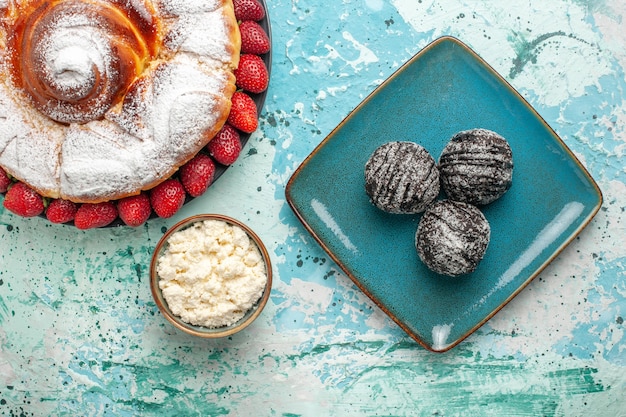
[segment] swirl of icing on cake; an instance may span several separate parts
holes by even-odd
[[[13,74],[17,84],[23,87],[37,109],[50,118],[61,123],[85,123],[100,118],[123,97],[130,85],[142,72],[145,66],[158,50],[157,41],[158,25],[147,5],[145,10],[126,8],[120,3],[113,2],[65,0],[61,1],[43,1],[17,20],[11,41],[13,56]]]
[[[227,120],[236,86],[233,70],[238,65],[241,40],[232,0],[16,0],[0,1],[0,166],[13,177],[28,184],[44,197],[66,199],[79,203],[93,203],[116,200],[148,190],[175,174],[178,168],[194,157],[215,135]],[[43,94],[56,97],[53,106],[46,103]],[[108,59],[113,64],[110,71],[104,64]],[[98,98],[101,91],[107,98]]]

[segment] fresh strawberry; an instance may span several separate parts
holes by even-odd
[[[12,182],[11,179],[5,171],[0,166],[0,193],[4,193],[8,190],[9,186]]]
[[[250,20],[259,21],[265,17],[265,11],[262,4],[257,0],[233,0],[235,16],[238,21],[243,21]]]
[[[234,128],[228,124],[225,124],[215,137],[207,144],[207,149],[211,156],[219,163],[225,165],[230,165],[236,161],[241,151],[242,147],[239,132]]]
[[[257,109],[256,104],[250,96],[245,93],[237,90],[233,95],[231,99],[232,104],[230,113],[227,120],[230,125],[246,133],[252,133],[258,128]]]
[[[108,202],[94,203],[85,203],[80,205],[75,215],[74,224],[77,228],[82,230],[86,229],[103,227],[108,225],[114,221],[117,218],[118,214],[115,204],[109,200]]]
[[[168,218],[172,216],[183,206],[186,196],[184,188],[178,180],[170,178],[153,188],[150,193],[150,199],[153,209],[160,218]]]
[[[152,213],[152,210],[149,197],[147,193],[141,193],[136,195],[123,198],[117,202],[117,208],[119,216],[124,223],[129,226],[134,227],[140,226],[146,222]]]
[[[64,223],[71,221],[75,218],[76,213],[78,209],[78,205],[71,201],[63,199],[54,199],[50,201],[46,210],[46,217],[50,222],[59,224]]]
[[[233,71],[236,78],[236,85],[242,89],[254,93],[261,93],[267,89],[269,81],[269,74],[266,66],[263,60],[259,56],[251,54],[241,54],[238,68]]]
[[[262,26],[256,22],[251,20],[242,21],[239,26],[241,37],[241,53],[247,53],[259,55],[267,53],[271,48],[269,36]]]
[[[204,193],[212,182],[214,177],[215,169],[215,165],[213,161],[207,154],[200,153],[180,168],[180,180],[184,188],[189,195],[193,197],[198,197]]]
[[[44,202],[42,197],[38,193],[22,182],[16,182],[8,188],[3,204],[6,209],[18,215],[25,217],[32,217],[40,215],[44,210]]]

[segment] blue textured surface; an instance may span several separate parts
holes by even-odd
[[[273,70],[259,129],[247,143],[243,157],[202,197],[194,200],[173,219],[150,221],[147,227],[80,232],[73,228],[52,226],[40,219],[22,219],[0,208],[0,416],[317,416],[326,415],[349,416],[618,416],[622,415],[626,376],[626,172],[623,165],[626,152],[626,1],[534,0],[514,4],[495,0],[404,0],[290,1],[268,1],[273,33]],[[464,41],[509,81],[553,128],[596,179],[605,197],[603,207],[588,227],[517,297],[465,341],[444,354],[432,354],[412,340],[354,285],[304,229],[285,202],[285,183],[304,159],[368,94],[428,43],[446,34]],[[246,222],[266,243],[275,268],[272,296],[259,318],[242,333],[220,341],[199,340],[176,331],[160,314],[151,298],[147,271],[152,250],[165,229],[187,215],[210,212],[225,214]]]

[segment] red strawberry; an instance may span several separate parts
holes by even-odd
[[[251,20],[258,21],[265,17],[265,11],[262,4],[257,0],[233,0],[234,10],[236,19],[239,21]]]
[[[168,218],[172,216],[183,206],[186,196],[184,188],[178,180],[170,178],[153,188],[150,193],[150,199],[153,209],[160,218]]]
[[[94,203],[85,203],[80,205],[75,215],[74,224],[77,228],[82,230],[107,226],[117,218],[118,214],[115,204],[109,200],[108,202]]]
[[[257,110],[256,105],[250,96],[245,93],[237,90],[233,95],[231,99],[232,104],[230,113],[227,120],[232,126],[246,133],[252,133],[258,128]]]
[[[271,48],[269,36],[262,26],[256,22],[251,20],[242,21],[239,26],[241,37],[241,53],[247,53],[259,55],[267,53]]]
[[[212,183],[215,171],[215,165],[212,159],[206,154],[200,153],[180,168],[180,180],[184,188],[190,196],[197,197],[204,193],[210,184]]]
[[[139,226],[145,223],[151,215],[152,211],[149,197],[147,193],[140,193],[140,194],[123,198],[117,202],[117,208],[119,216],[126,225],[133,227]]]
[[[207,144],[207,149],[212,157],[219,163],[225,165],[230,165],[235,162],[241,152],[242,146],[239,133],[236,129],[226,123],[213,139]]]
[[[4,169],[0,168],[0,193],[4,193],[8,190],[9,186],[12,182],[10,177],[8,175],[4,170]]]
[[[254,93],[261,93],[267,89],[269,81],[269,74],[266,66],[263,60],[259,56],[251,54],[244,54],[241,55],[238,68],[234,72],[236,79],[236,85],[242,89]]]
[[[46,217],[50,222],[59,224],[68,222],[74,219],[78,209],[78,205],[72,201],[61,199],[55,199],[50,201],[46,210]]]
[[[43,199],[38,193],[22,182],[16,182],[8,188],[3,204],[5,208],[18,215],[25,217],[32,217],[40,215],[45,210]]]

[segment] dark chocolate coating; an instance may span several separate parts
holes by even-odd
[[[490,226],[483,214],[475,205],[449,200],[441,200],[431,205],[423,215],[419,223],[415,238],[416,249],[420,258],[429,269],[439,274],[451,276],[457,276],[473,272],[483,258],[490,240]]]
[[[455,134],[443,150],[439,160],[439,168],[442,188],[450,199],[477,205],[486,205],[501,197],[512,185],[513,162],[511,149],[507,141],[497,133],[484,129],[473,129]]]
[[[377,148],[372,154],[365,165],[365,188],[370,200],[375,206],[384,211],[397,214],[413,214],[423,212],[430,203],[438,196],[440,187],[439,174],[435,160],[422,146],[416,143],[407,141],[396,141],[386,143]]]

